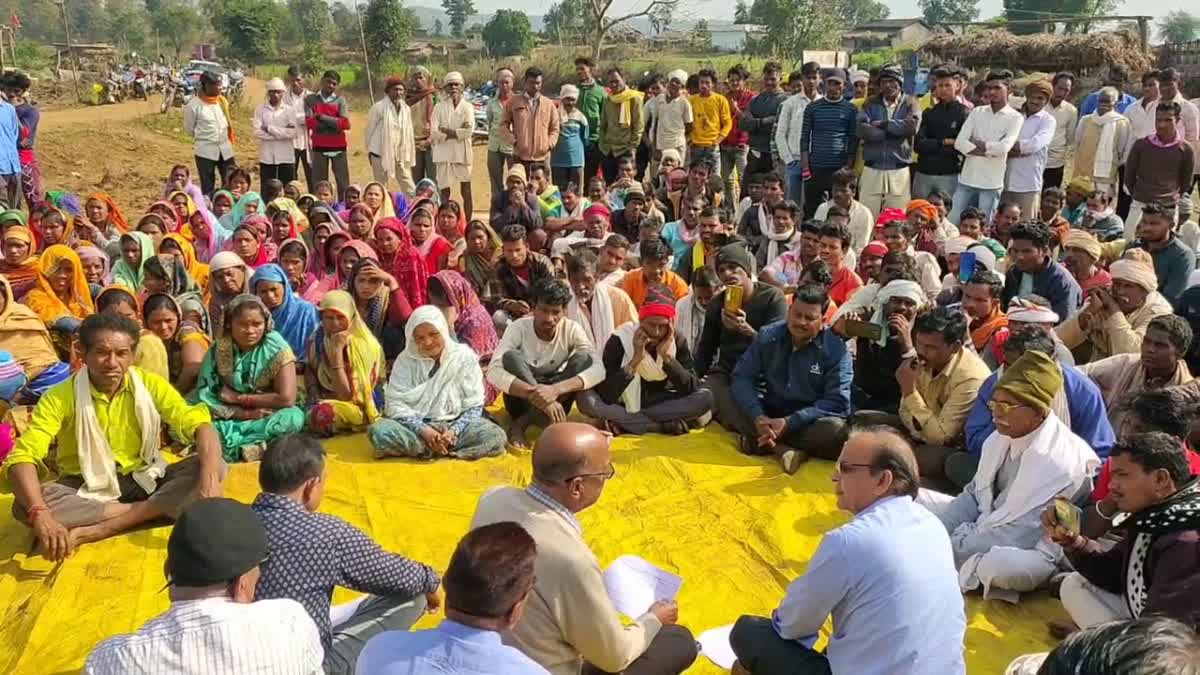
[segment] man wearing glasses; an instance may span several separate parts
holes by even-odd
[[[618,672],[628,675],[676,675],[690,666],[697,656],[696,642],[688,629],[678,625],[678,607],[673,601],[658,601],[631,625],[624,626],[605,589],[598,561],[583,539],[582,528],[575,515],[597,502],[607,481],[616,475],[611,461],[610,436],[587,424],[564,422],[548,426],[533,450],[533,475],[529,488],[499,487],[482,496],[471,524],[472,529],[498,522],[511,521],[520,524],[537,543],[536,580],[521,622],[507,634],[513,645],[554,675],[569,675]]]
[[[842,449],[833,479],[838,507],[855,515],[849,523],[825,534],[804,575],[793,581],[772,617],[741,616],[731,632],[730,643],[738,658],[733,674],[799,675],[838,673],[933,673],[955,675],[966,673],[962,649],[965,626],[964,602],[959,589],[949,539],[939,522],[914,501],[920,485],[916,459],[909,444],[891,428],[873,427],[852,433]],[[835,631],[824,654],[812,649],[819,631],[831,614]]]

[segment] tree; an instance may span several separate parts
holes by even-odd
[[[627,23],[637,18],[647,18],[655,31],[662,31],[670,22],[673,14],[679,8],[681,0],[642,0],[626,14],[615,16],[610,14],[614,0],[586,0],[588,12],[588,29],[591,35],[592,58],[596,60],[600,59],[605,39],[614,27]]]
[[[164,40],[172,47],[174,56],[178,57],[198,34],[202,21],[200,14],[189,4],[176,0],[160,2],[158,8],[151,16],[151,24],[158,34]]]
[[[298,61],[308,70],[317,71],[324,60],[323,42],[332,29],[331,11],[326,0],[288,0],[288,14],[298,33],[298,38],[302,48]]]
[[[107,24],[106,32],[109,39],[121,47],[122,51],[129,52],[146,52],[149,30],[147,12],[140,7],[141,3],[134,0],[107,0],[106,5]]]
[[[890,13],[890,8],[885,4],[876,0],[843,0],[838,11],[845,25],[851,27],[866,23],[886,19]]]
[[[442,36],[444,33],[444,26],[440,18],[435,19],[432,30],[432,34],[435,36]]]
[[[794,64],[800,60],[804,49],[819,49],[836,46],[839,40],[841,31],[846,27],[839,13],[839,8],[821,0],[754,0],[751,10],[752,23],[764,25],[765,33],[748,46],[753,52],[786,60]]]
[[[750,12],[749,8],[744,0],[737,0],[735,7],[734,18],[734,24],[743,24],[750,23]]]
[[[932,25],[947,22],[964,22],[974,21],[979,13],[978,0],[919,0],[919,4],[926,22]]]
[[[370,0],[363,21],[368,54],[372,60],[378,60],[384,53],[400,51],[405,48],[411,36],[420,23],[410,9],[402,7],[400,0]]]
[[[1171,11],[1158,22],[1158,27],[1163,43],[1175,43],[1188,42],[1200,38],[1200,18],[1183,10]]]
[[[527,15],[523,11],[500,9],[483,28],[482,38],[490,55],[499,57],[523,54],[527,53],[533,45],[533,32]]]
[[[335,2],[331,7],[331,16],[333,27],[333,38],[336,43],[343,46],[359,45],[360,41],[358,18],[355,11],[349,6],[341,2]]]
[[[463,34],[463,30],[469,17],[476,12],[473,0],[442,0],[442,6],[449,18],[449,22],[451,34],[456,37],[461,37]]]
[[[702,51],[711,49],[712,45],[712,35],[707,20],[700,18],[693,27],[690,37],[691,48],[696,51]]]
[[[1010,23],[1008,30],[1015,34],[1033,34],[1048,31],[1052,32],[1057,23],[1063,23],[1066,33],[1086,33],[1092,25],[1088,18],[1109,13],[1118,6],[1121,0],[1052,0],[1048,3],[1044,0],[1003,0],[1004,16]],[[1039,23],[1013,23],[1021,21],[1036,21]]]
[[[573,44],[582,39],[584,35],[590,33],[587,16],[590,11],[587,5],[587,0],[563,0],[551,6],[543,16],[543,34],[548,38],[556,41],[560,44]]]
[[[232,55],[251,63],[260,63],[275,54],[280,21],[278,9],[272,0],[223,0],[216,9],[216,13],[212,20],[213,28],[223,36]]]

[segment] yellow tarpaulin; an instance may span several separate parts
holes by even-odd
[[[802,574],[823,533],[847,520],[836,508],[830,482],[832,463],[813,461],[789,478],[767,459],[740,456],[730,435],[714,426],[682,437],[619,437],[613,445],[617,475],[607,486],[600,503],[580,516],[586,537],[603,565],[625,553],[637,554],[685,579],[679,597],[681,622],[695,633],[730,623],[743,613],[769,614],[791,579]],[[110,635],[131,631],[169,605],[162,572],[169,527],[160,527],[85,546],[59,567],[29,553],[33,539],[27,528],[8,517],[12,496],[0,494],[0,605],[5,608],[0,628],[0,672],[34,675],[78,672],[91,646]],[[456,542],[465,531],[479,494],[501,483],[524,485],[530,476],[528,455],[477,461],[375,461],[364,435],[328,440],[330,456],[327,491],[322,508],[367,531],[385,547],[444,569]],[[970,597],[967,602],[966,656],[970,674],[997,674],[1018,654],[1049,649],[1045,620],[1065,616],[1058,602],[1042,595],[1030,595],[1018,606]],[[225,495],[248,502],[257,494],[257,464],[232,466]],[[723,672],[701,656],[690,673]],[[355,594],[339,589],[334,602],[350,600]],[[435,625],[436,617],[425,617],[420,627]]]

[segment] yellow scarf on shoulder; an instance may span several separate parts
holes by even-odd
[[[632,122],[632,106],[634,101],[640,104],[644,96],[643,92],[631,88],[627,88],[619,94],[610,94],[610,100],[620,106],[618,121],[621,126],[630,126]]]
[[[227,123],[227,132],[230,143],[235,143],[235,136],[228,99],[222,95],[211,97],[200,94],[199,96],[202,101],[207,104],[219,104],[226,117]]]

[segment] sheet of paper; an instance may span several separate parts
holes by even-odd
[[[364,595],[349,602],[337,605],[332,605],[330,609],[330,614],[331,624],[334,629],[351,618],[357,611],[360,605],[368,599],[369,595]]]
[[[701,653],[716,665],[724,669],[732,669],[736,657],[730,643],[730,636],[733,624],[711,629],[702,633],[698,638],[701,648]]]
[[[662,570],[640,557],[629,555],[624,555],[615,560],[603,574],[604,583],[610,598],[617,609],[627,616],[635,618],[645,613],[653,603],[659,600],[674,600],[683,582],[681,577]]]

